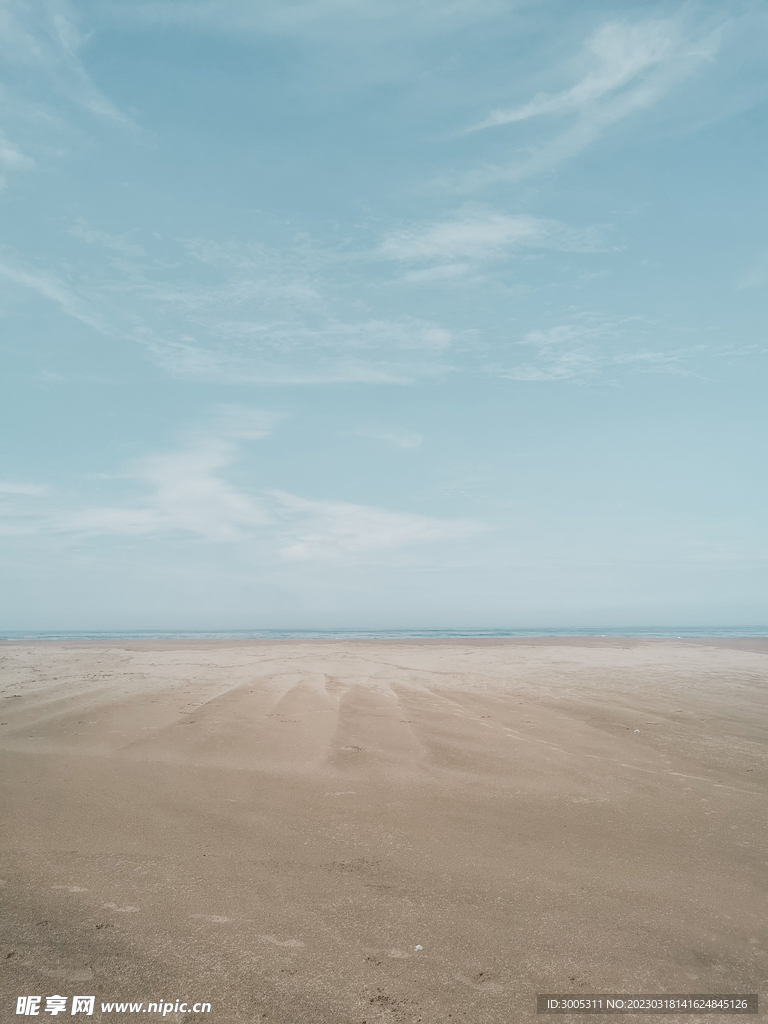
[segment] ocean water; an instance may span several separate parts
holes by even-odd
[[[541,637],[624,637],[647,638],[745,638],[768,637],[768,626],[648,627],[628,626],[624,627],[500,628],[392,629],[386,630],[334,629],[170,630],[83,631],[0,631],[0,641],[131,640],[186,639],[194,640],[213,639],[279,639],[302,640],[380,639],[395,640],[420,639],[477,639]]]

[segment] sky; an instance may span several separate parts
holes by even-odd
[[[766,375],[768,6],[760,2],[658,3],[534,0],[2,0],[0,6],[0,294],[2,463],[0,467],[0,629],[492,628],[753,625],[768,623],[768,496]]]

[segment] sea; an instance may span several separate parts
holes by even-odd
[[[768,637],[768,625],[762,626],[659,626],[503,628],[435,628],[385,629],[254,629],[232,630],[122,630],[32,631],[22,630],[0,631],[0,641],[156,640],[169,639],[203,640],[207,639],[302,640],[342,640],[367,639],[398,640],[421,639],[479,639],[549,637],[619,637],[687,639]]]

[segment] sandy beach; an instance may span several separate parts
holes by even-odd
[[[768,1001],[768,640],[563,639],[500,641],[185,641],[3,644],[1,682],[3,1007],[10,1020],[19,994],[94,995],[99,1019],[102,1001],[211,1002],[211,1013],[168,1011],[165,1019],[241,1024],[509,1024],[534,1018],[536,993],[758,992]]]

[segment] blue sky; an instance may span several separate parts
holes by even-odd
[[[5,1],[0,12],[0,268],[3,454],[0,469],[1,621],[10,629],[730,625],[768,622],[766,415],[768,244],[765,189],[768,9],[764,3],[511,2],[507,0],[85,0]]]

